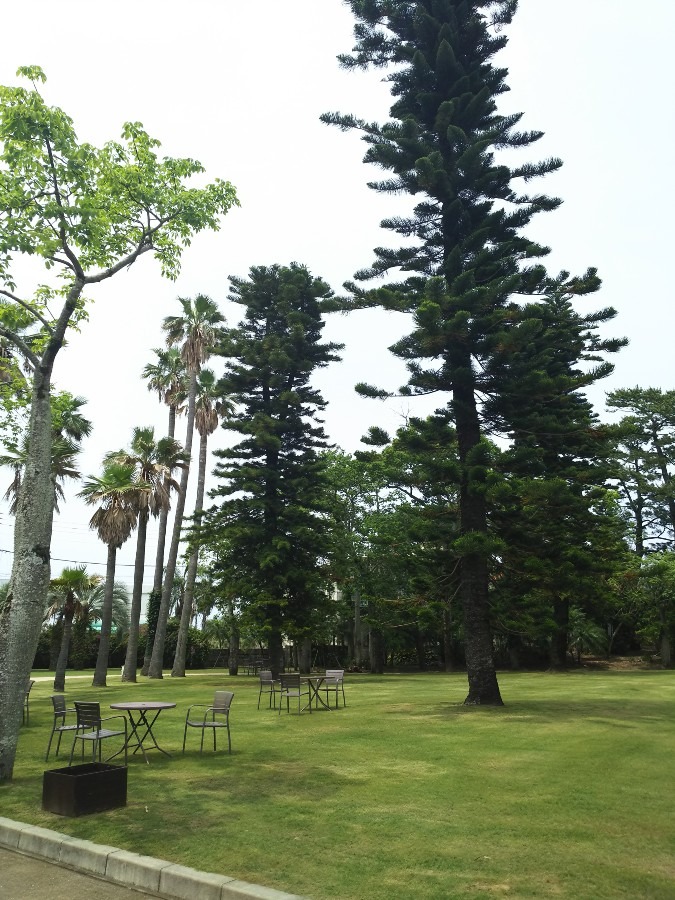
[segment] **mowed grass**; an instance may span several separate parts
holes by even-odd
[[[672,810],[675,775],[675,676],[671,671],[500,675],[505,708],[464,709],[466,683],[464,674],[358,675],[346,677],[347,708],[297,716],[257,707],[258,679],[212,671],[122,686],[117,669],[105,689],[92,689],[88,681],[67,680],[67,699],[100,699],[103,705],[122,700],[172,700],[178,708],[162,713],[155,729],[160,744],[175,753],[170,760],[154,751],[147,766],[139,754],[129,760],[128,807],[74,820],[40,810],[44,758],[51,722],[51,682],[37,682],[31,694],[30,724],[22,728],[13,783],[0,787],[0,814],[81,837],[322,900],[404,900],[408,898],[664,898],[675,898],[675,817]],[[198,752],[198,732],[189,732],[186,756],[180,754],[185,713],[190,703],[211,701],[215,688],[235,690],[231,717],[233,752]],[[59,763],[50,758],[50,769],[66,763],[71,741],[64,739]]]

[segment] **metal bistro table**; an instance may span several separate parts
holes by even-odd
[[[331,711],[330,706],[324,701],[319,692],[322,685],[326,677],[325,675],[301,675],[301,680],[307,681],[310,692],[308,705],[311,706],[312,701],[315,701],[315,709],[319,710],[319,705],[325,709]],[[307,705],[303,708],[306,709]]]
[[[127,712],[131,727],[131,732],[128,737],[126,744],[127,750],[134,745],[133,754],[140,750],[143,754],[145,761],[149,764],[145,746],[146,742],[151,741],[151,746],[147,749],[156,749],[170,758],[171,754],[159,746],[153,733],[153,726],[162,710],[175,708],[177,703],[158,701],[149,701],[147,702],[124,702],[111,704],[110,708]],[[124,746],[116,755],[124,751]],[[144,729],[142,735],[140,729]]]

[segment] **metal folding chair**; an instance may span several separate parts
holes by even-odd
[[[128,762],[127,746],[128,740],[127,720],[125,715],[114,715],[101,718],[100,704],[96,702],[87,702],[75,701],[75,706],[77,721],[69,763],[69,767],[72,763],[76,743],[79,739],[82,743],[82,755],[83,759],[85,742],[92,742],[92,761],[96,761],[97,749],[99,762],[101,759],[101,742],[107,738],[124,735],[124,742],[125,766]],[[103,723],[113,721],[111,720],[123,721],[123,729],[111,729],[104,727]]]
[[[60,745],[63,734],[67,732],[71,733],[77,730],[77,724],[67,724],[67,714],[75,712],[74,708],[67,708],[64,695],[60,694],[51,696],[53,708],[53,723],[46,754],[45,761],[48,760],[53,739],[57,733],[58,737],[55,753],[56,757],[59,753]]]
[[[230,709],[234,693],[229,691],[216,691],[213,704],[209,706],[198,704],[191,705],[188,709],[185,722],[183,746],[182,752],[185,753],[186,735],[189,727],[201,729],[201,735],[200,754],[203,750],[204,738],[207,729],[211,729],[213,736],[213,749],[216,750],[216,732],[220,729],[226,729],[228,740],[228,752],[231,753],[231,742],[229,718]],[[192,715],[192,710],[200,709],[204,711],[202,716]]]
[[[280,680],[279,703],[279,715],[281,712],[284,697],[286,700],[287,712],[290,712],[290,699],[297,699],[298,705],[298,714],[302,712],[301,702],[301,698],[306,695],[307,697],[307,702],[306,706],[311,714],[311,689],[308,682],[302,678],[299,674],[280,674]]]

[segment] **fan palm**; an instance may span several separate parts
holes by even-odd
[[[59,655],[57,660],[53,687],[54,691],[61,692],[65,691],[65,676],[71,640],[73,621],[80,608],[80,596],[89,588],[94,587],[101,582],[100,576],[95,575],[91,576],[87,573],[86,566],[71,568],[64,568],[58,578],[52,579],[48,599],[50,605],[47,612],[47,618],[58,615],[63,627]]]
[[[186,370],[182,359],[180,350],[175,347],[171,347],[167,349],[157,349],[153,350],[157,357],[157,362],[146,365],[142,373],[142,377],[148,380],[148,390],[156,392],[161,402],[165,403],[169,408],[169,415],[168,436],[173,438],[175,434],[176,415],[182,412],[188,389]]]
[[[59,501],[65,498],[63,483],[66,479],[79,479],[81,475],[75,464],[75,460],[81,449],[78,444],[66,437],[53,439],[51,451],[51,462],[52,478],[54,489],[54,510],[59,513]],[[9,510],[12,515],[16,514],[23,474],[28,456],[28,443],[27,438],[25,434],[19,445],[13,444],[7,445],[6,452],[0,455],[0,465],[13,469],[14,475],[3,496],[9,503]]]
[[[126,541],[137,524],[138,510],[140,505],[139,494],[143,492],[149,493],[150,488],[135,478],[134,466],[108,460],[100,477],[91,477],[84,485],[79,494],[89,505],[100,504],[90,521],[90,527],[97,531],[99,537],[108,547],[104,603],[101,620],[100,643],[92,686],[106,686],[112,616],[112,603],[117,549]]]
[[[192,612],[199,553],[199,529],[204,500],[208,438],[216,429],[221,417],[232,412],[234,408],[233,403],[220,397],[216,376],[211,369],[205,368],[198,374],[195,407],[195,426],[200,436],[197,488],[193,521],[195,529],[187,570],[184,600],[172,672],[172,676],[181,677],[185,675],[188,630]]]
[[[92,423],[80,411],[86,400],[66,392],[60,392],[52,398],[52,429],[51,472],[54,488],[55,510],[59,512],[58,501],[65,498],[62,484],[67,478],[77,479],[81,477],[75,465],[75,460],[81,449],[80,442],[91,433]],[[13,469],[14,477],[3,497],[10,502],[10,514],[16,514],[23,474],[29,451],[27,433],[18,442],[4,441],[6,452],[0,455],[0,465]]]
[[[68,392],[60,392],[53,397],[51,406],[52,418],[52,429],[56,438],[67,438],[79,444],[86,437],[90,435],[92,428],[92,423],[82,414],[81,409],[87,402],[85,398],[73,395]]]
[[[164,648],[171,595],[172,584],[176,569],[188,481],[194,425],[198,374],[215,346],[222,332],[223,317],[214,302],[204,295],[198,295],[192,300],[188,298],[179,298],[183,311],[183,316],[171,316],[164,319],[163,326],[169,347],[180,347],[180,354],[188,376],[187,417],[185,451],[188,461],[182,472],[171,541],[162,590],[162,595],[148,676],[161,679]]]
[[[122,679],[124,681],[136,681],[138,645],[148,519],[150,515],[156,516],[170,508],[170,491],[178,489],[178,484],[171,476],[174,470],[184,464],[185,460],[181,445],[173,438],[165,438],[155,441],[153,427],[136,427],[133,432],[130,450],[108,455],[109,460],[132,466],[135,479],[148,487],[148,491],[139,492],[137,498],[138,530],[128,644]]]

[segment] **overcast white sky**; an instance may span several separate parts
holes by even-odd
[[[110,4],[85,0],[26,0],[3,7],[0,84],[15,84],[18,65],[40,64],[49,78],[43,94],[73,117],[80,138],[98,144],[118,138],[123,121],[140,120],[170,156],[192,156],[204,163],[209,178],[222,177],[236,185],[242,206],[227,215],[219,233],[199,235],[184,256],[182,273],[176,284],[162,279],[157,264],[146,255],[133,268],[92,291],[91,319],[56,361],[56,386],[86,396],[94,430],[81,457],[82,473],[97,474],[104,452],[127,443],[134,425],[154,424],[158,435],[165,433],[166,413],[138,376],[162,341],[160,320],[179,311],[175,297],[209,293],[233,325],[239,317],[227,302],[228,275],[246,276],[250,266],[302,262],[339,292],[342,283],[373,260],[372,247],[392,241],[378,221],[402,210],[405,198],[381,198],[365,186],[376,173],[361,163],[365,146],[354,136],[320,124],[319,114],[336,110],[383,122],[391,100],[380,73],[345,73],[334,57],[352,47],[353,16],[340,0],[191,0],[118,0]],[[590,299],[591,309],[612,304],[619,312],[610,333],[630,337],[630,346],[615,357],[616,373],[591,395],[602,415],[605,390],[638,384],[672,389],[671,215],[675,199],[671,161],[673,121],[671,43],[675,28],[675,2],[652,0],[646,11],[622,0],[521,0],[501,62],[511,70],[503,112],[524,111],[523,127],[547,133],[522,159],[562,156],[565,167],[537,187],[564,198],[562,209],[535,219],[531,235],[553,247],[549,267],[579,272],[596,265],[604,282],[602,291]],[[406,328],[400,316],[369,311],[330,319],[324,336],[346,344],[342,363],[323,371],[317,381],[327,401],[326,429],[332,441],[352,452],[371,423],[393,431],[407,411],[427,413],[429,407],[364,400],[354,395],[353,384],[363,380],[393,389],[403,382],[402,366],[386,349]],[[55,520],[52,549],[54,575],[65,565],[86,561],[89,572],[105,572],[105,549],[87,526],[92,511],[71,496]],[[135,537],[118,552],[118,579],[131,585]],[[0,550],[12,550],[12,519],[4,509],[0,519]],[[11,553],[1,552],[0,580],[10,573]],[[152,581],[154,550],[148,552],[147,581]]]

